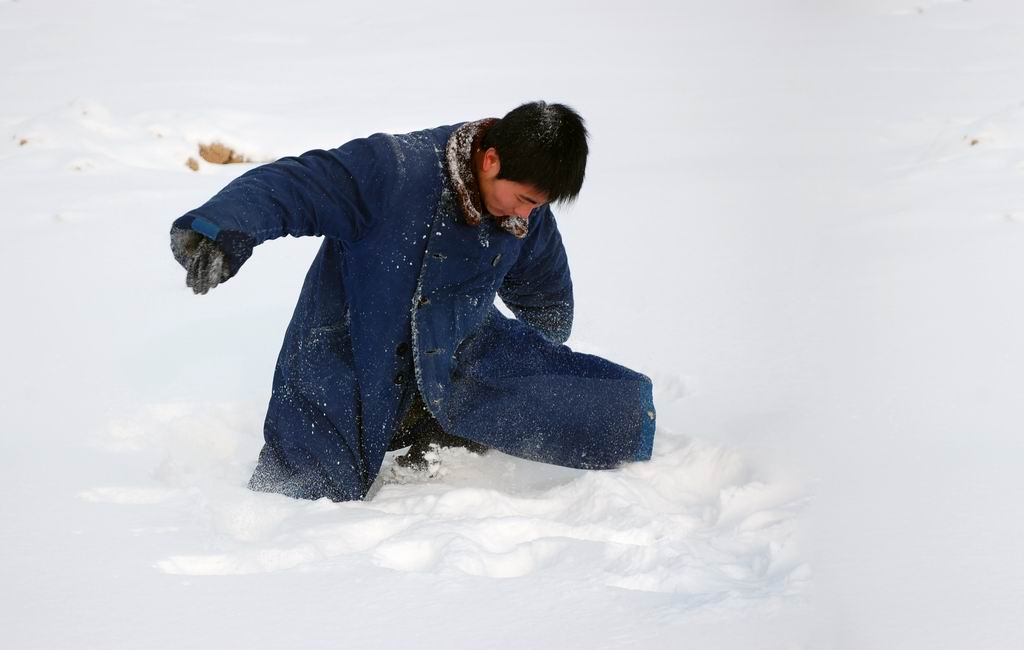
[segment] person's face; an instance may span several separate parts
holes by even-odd
[[[528,184],[497,178],[500,168],[500,161],[495,149],[492,148],[483,153],[478,174],[479,189],[484,206],[489,213],[496,217],[518,216],[526,219],[532,211],[548,201],[547,195]]]

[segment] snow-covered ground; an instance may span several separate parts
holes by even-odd
[[[113,0],[0,2],[0,272],[4,278],[0,520],[0,648],[491,648],[1024,648],[1024,562],[1020,558],[1024,447],[1024,5],[1006,0],[953,1],[568,3],[369,3]],[[659,425],[653,461],[610,472],[583,472],[490,455],[443,451],[429,475],[386,466],[370,500],[359,503],[302,502],[243,488],[256,458],[277,350],[317,240],[279,240],[260,247],[238,276],[204,297],[192,296],[167,246],[170,221],[203,201],[250,165],[185,167],[200,143],[219,140],[259,162],[379,131],[405,131],[497,114],[537,97],[570,103],[587,118],[593,137],[587,184],[577,205],[558,212],[576,283],[577,323],[570,344],[643,371],[655,380]]]

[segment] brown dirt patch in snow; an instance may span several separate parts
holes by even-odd
[[[248,158],[223,144],[218,142],[208,144],[199,144],[199,153],[201,158],[206,161],[215,164],[221,164],[242,163],[251,162]]]

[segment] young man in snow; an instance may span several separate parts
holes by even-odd
[[[259,243],[282,236],[323,236],[323,244],[307,275],[277,363],[265,429],[265,443],[249,487],[303,498],[362,499],[375,479],[386,451],[411,444],[410,462],[419,462],[428,443],[491,447],[519,457],[573,467],[599,469],[650,458],[655,425],[650,379],[599,357],[577,353],[565,346],[573,318],[572,286],[565,252],[549,203],[574,200],[582,187],[588,150],[587,133],[579,115],[564,105],[536,102],[518,107],[499,120],[493,118],[399,135],[377,134],[328,151],[316,150],[255,168],[237,178],[201,207],[176,220],[170,233],[173,255],[187,270],[186,284],[199,295],[234,276]],[[518,318],[507,319],[493,305],[497,294]]]

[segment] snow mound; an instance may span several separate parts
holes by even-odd
[[[863,223],[901,231],[908,229],[939,228],[941,232],[957,232],[962,237],[965,232],[986,236],[1002,233],[1007,224],[1024,223],[1024,214],[1017,189],[1024,178],[1024,103],[1002,104],[990,113],[956,116],[922,113],[913,119],[890,125],[884,139],[888,141],[910,140],[913,144],[903,149],[901,160],[890,168],[869,195],[870,213],[862,219]],[[920,232],[923,237],[934,236],[927,232]]]
[[[116,115],[104,105],[94,101],[76,100],[60,107],[28,118],[7,118],[2,121],[7,136],[0,138],[0,161],[15,162],[24,170],[50,171],[56,167],[77,171],[113,171],[131,168],[150,170],[177,170],[188,172],[186,162],[190,157],[200,161],[199,146],[218,143],[229,147],[250,162],[265,162],[299,152],[289,149],[289,142],[266,143],[267,133],[287,133],[279,118],[234,110],[209,110],[200,114],[170,110],[150,111],[128,116]],[[199,162],[199,170],[212,168]]]
[[[1024,103],[1016,102],[986,115],[962,117],[954,120],[941,129],[932,146],[927,149],[918,164],[924,167],[960,163],[963,168],[984,171],[1014,169],[1019,172],[1024,170],[1022,151],[1024,147]]]

